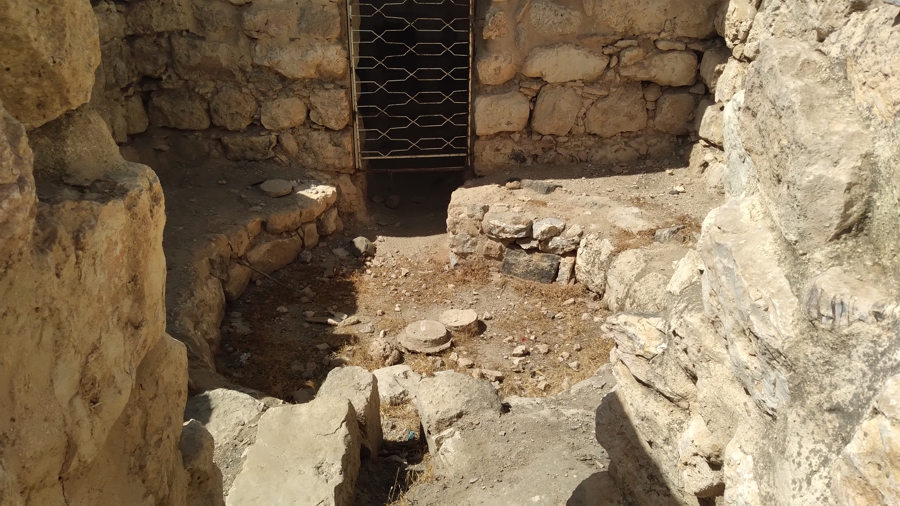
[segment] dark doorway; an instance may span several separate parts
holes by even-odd
[[[471,43],[471,0],[357,0],[349,2],[351,43],[356,111],[357,161],[360,168],[372,171],[410,171],[463,170],[470,166],[469,143]]]

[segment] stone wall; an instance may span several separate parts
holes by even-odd
[[[182,415],[187,393],[186,349],[165,333],[164,285],[166,272],[161,240],[165,216],[162,189],[150,168],[123,160],[101,117],[87,105],[95,68],[100,59],[97,25],[88,3],[80,0],[25,1],[0,4],[0,47],[7,66],[0,74],[0,265],[0,343],[0,413],[0,503],[4,505],[130,504],[201,505],[223,504],[214,479],[218,472],[204,448],[204,431],[182,432]]]
[[[99,24],[102,59],[90,101],[106,120],[119,144],[141,137],[152,144],[152,157],[141,160],[154,166],[184,157],[271,160],[279,165],[351,174],[355,173],[345,3],[335,0],[250,1],[190,0],[146,0],[138,2],[103,0],[93,6]],[[480,174],[531,162],[549,164],[579,162],[614,163],[679,155],[686,147],[678,138],[695,137],[705,106],[711,99],[717,62],[728,55],[714,28],[721,0],[652,0],[632,1],[568,0],[478,1],[475,30],[474,98],[475,165]],[[352,178],[358,188],[365,188],[361,177]]]
[[[893,2],[730,0],[717,26],[731,53],[717,64],[716,104],[710,104],[702,123],[724,125],[697,147],[694,163],[723,173],[729,201],[709,214],[704,222],[694,283],[684,284],[671,296],[667,310],[656,314],[619,314],[608,319],[606,329],[618,344],[612,356],[619,387],[616,395],[637,434],[628,439],[603,432],[606,415],[617,412],[611,398],[598,411],[598,437],[613,458],[612,473],[637,504],[725,504],[729,505],[812,504],[894,504],[900,496],[898,459],[897,374],[900,369],[900,301],[897,290],[898,190],[900,71],[900,8]],[[659,473],[633,464],[636,451],[651,455]]]
[[[476,30],[474,125],[476,170],[483,174],[522,164],[560,164],[584,162],[604,164],[677,156],[683,147],[678,138],[696,135],[695,117],[702,117],[702,107],[716,86],[709,68],[727,52],[716,33],[716,17],[721,17],[719,0],[512,0],[479,3]]]
[[[232,0],[149,0],[128,2],[96,1],[94,9],[99,25],[102,58],[90,103],[103,115],[118,143],[141,138],[151,143],[153,155],[141,159],[154,166],[184,159],[270,160],[278,165],[354,174],[345,4],[337,0]],[[364,188],[361,178],[352,178],[357,187]]]

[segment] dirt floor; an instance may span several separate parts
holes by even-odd
[[[500,371],[504,378],[497,383],[501,396],[543,397],[554,395],[591,376],[608,361],[613,342],[601,335],[599,323],[608,315],[599,299],[580,285],[544,285],[504,276],[494,267],[478,264],[449,269],[445,220],[451,192],[464,182],[459,173],[374,175],[369,182],[370,223],[354,224],[341,234],[322,238],[308,263],[299,261],[252,285],[238,301],[228,306],[222,326],[222,352],[217,360],[217,371],[237,383],[293,403],[310,398],[332,367],[348,364],[374,370],[384,365],[368,355],[369,343],[378,336],[393,338],[407,325],[420,319],[436,319],[447,309],[474,309],[483,323],[480,335],[455,340],[451,348],[437,355],[404,354],[402,361],[424,376],[443,369],[472,372],[457,362],[470,363],[470,367]],[[579,200],[612,193],[622,200],[668,212],[691,230],[699,230],[700,219],[722,198],[699,181],[692,183],[682,164],[661,162],[604,168],[585,166],[557,169],[535,169],[535,179],[543,172],[553,173],[561,188],[557,191]],[[429,481],[428,466],[414,465],[428,460],[414,407],[383,407],[385,446],[378,463],[364,466],[360,482],[360,504],[405,503],[404,491],[415,481]],[[348,254],[350,241],[361,234],[377,246],[376,256],[363,260]],[[339,326],[308,322],[307,320],[334,316],[348,318]],[[524,344],[532,351],[526,358],[512,357],[514,347]],[[398,208],[388,208],[384,203],[392,195],[399,196]],[[408,473],[405,466],[413,465],[419,472]],[[485,184],[488,180],[475,180],[467,184]],[[503,173],[490,180],[503,182]]]

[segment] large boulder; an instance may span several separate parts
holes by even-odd
[[[0,3],[0,61],[4,67],[0,75],[0,99],[6,109],[29,129],[37,127],[89,101],[94,81],[94,72],[100,62],[101,57],[98,24],[90,3],[76,0],[20,0]]]
[[[245,463],[229,491],[226,504],[230,506],[253,506],[261,504],[276,506],[303,506],[313,504],[326,504],[338,506],[350,506],[353,502],[354,490],[360,467],[360,449],[361,439],[355,411],[347,399],[328,398],[315,400],[305,404],[272,408],[259,419],[256,441],[248,450]]]
[[[609,63],[609,57],[573,44],[562,43],[549,46],[535,48],[527,56],[522,72],[526,77],[539,77],[550,83],[559,83],[578,80],[591,81],[595,80],[601,76]]]
[[[273,404],[279,403],[260,401],[246,393],[225,388],[220,388],[204,392],[188,399],[185,408],[184,417],[187,421],[198,420],[211,435],[214,441],[213,458],[220,471],[223,482],[223,490],[227,492],[243,466],[247,450],[256,441],[257,424],[263,413]]]
[[[344,399],[349,400],[354,409],[364,444],[371,453],[372,458],[376,457],[381,447],[383,437],[382,432],[380,413],[380,400],[377,377],[363,368],[354,366],[336,368],[331,370],[317,393],[317,399]]]
[[[421,380],[415,402],[425,433],[430,452],[434,455],[439,450],[444,440],[453,435],[453,425],[467,417],[490,416],[498,416],[502,408],[497,391],[490,383],[454,371],[443,371]]]

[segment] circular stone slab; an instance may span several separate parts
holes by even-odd
[[[463,310],[455,309],[451,309],[442,313],[439,319],[440,323],[444,325],[450,332],[452,336],[473,336],[477,334],[478,330],[478,321],[477,314],[474,310],[468,309]]]
[[[281,179],[274,179],[263,182],[260,186],[261,191],[267,195],[267,196],[275,198],[287,195],[291,193],[293,189],[293,183],[289,181]]]
[[[422,320],[413,323],[407,326],[403,333],[399,336],[398,341],[401,346],[411,352],[431,354],[439,352],[451,347],[451,340],[450,335],[444,325],[436,321],[430,320]]]

